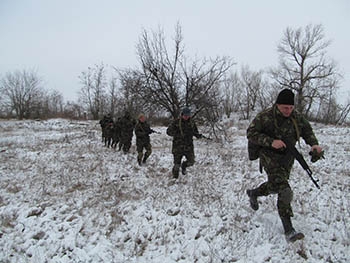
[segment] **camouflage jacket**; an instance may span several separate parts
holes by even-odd
[[[192,121],[190,117],[187,121],[181,118],[179,118],[175,120],[168,126],[166,133],[168,133],[166,134],[173,137],[173,153],[175,148],[193,149],[193,136],[200,138],[201,136],[198,131],[198,129],[194,121]]]
[[[106,124],[105,129],[104,127],[105,131],[105,135],[108,137],[112,137],[114,129],[114,125],[113,121],[108,121]]]
[[[145,121],[146,122],[142,122],[138,121],[135,127],[136,143],[148,143],[150,142],[150,138],[149,133],[150,135],[153,131],[150,127],[150,125]]]
[[[102,129],[106,127],[108,127],[106,126],[110,123],[113,123],[113,119],[106,116],[104,116],[103,119],[100,120],[99,123]]]
[[[128,116],[123,116],[120,120],[119,125],[120,123],[121,135],[122,136],[132,137],[133,132],[136,122],[132,117]]]
[[[262,147],[262,154],[271,155],[270,157],[283,154],[286,149],[281,149],[277,150],[272,147],[273,140],[278,139],[288,139],[294,146],[301,136],[307,144],[311,146],[318,144],[317,139],[308,120],[301,114],[295,110],[292,112],[291,116],[287,118],[283,116],[281,112],[278,109],[276,104],[274,106],[258,114],[248,127],[247,132],[247,139],[251,142]]]
[[[120,136],[121,134],[121,117],[117,117],[119,118],[115,121],[114,127],[114,131],[117,136]]]

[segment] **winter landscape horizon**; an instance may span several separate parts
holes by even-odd
[[[101,131],[98,121],[82,121],[62,119],[36,120],[0,120],[0,182],[2,190],[0,194],[0,262],[173,262],[237,262],[241,263],[282,262],[314,262],[343,263],[350,262],[350,137],[350,127],[312,123],[316,135],[325,152],[325,159],[312,164],[308,155],[309,147],[303,141],[296,147],[304,156],[321,188],[317,189],[299,164],[295,162],[291,175],[290,183],[295,195],[292,204],[294,212],[293,222],[295,228],[305,234],[305,239],[290,244],[286,241],[276,207],[276,195],[259,198],[260,207],[257,212],[250,208],[246,190],[256,186],[265,181],[266,175],[259,172],[258,161],[248,161],[246,132],[249,122],[234,117],[222,120],[226,135],[213,140],[195,139],[196,164],[188,169],[188,173],[174,180],[171,174],[173,162],[171,151],[171,138],[165,134],[166,127],[151,126],[162,134],[151,134],[152,154],[145,165],[139,166],[136,160],[135,135],[130,153],[125,154],[114,149],[105,147],[101,141]],[[199,126],[200,133],[210,137],[210,132],[204,127]]]

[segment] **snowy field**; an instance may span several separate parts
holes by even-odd
[[[219,142],[204,140],[195,140],[196,165],[188,169],[188,174],[174,182],[171,177],[172,160],[171,147],[171,138],[165,134],[166,127],[151,127],[163,134],[151,134],[153,152],[146,165],[139,167],[136,162],[135,137],[130,153],[126,155],[102,145],[100,137],[100,128],[97,122],[88,121],[82,122],[56,119],[45,121],[0,121],[0,262],[163,262],[245,262],[249,263],[274,262],[330,262],[350,262],[350,128],[313,124],[315,132],[325,151],[326,159],[313,164],[307,155],[309,148],[302,141],[300,149],[319,182],[321,189],[317,189],[299,164],[295,162],[290,181],[294,194],[293,207],[295,215],[293,219],[295,228],[305,233],[305,239],[291,244],[286,242],[276,208],[276,195],[259,198],[260,209],[256,212],[251,209],[245,191],[265,181],[265,175],[258,172],[258,163],[248,161],[245,134],[248,122],[227,121],[227,140]]]

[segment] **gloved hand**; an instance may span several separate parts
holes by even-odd
[[[325,159],[324,155],[324,151],[323,150],[320,152],[318,152],[315,148],[314,150],[309,152],[309,154],[311,157],[311,162],[313,162],[313,163],[319,160],[320,159]]]

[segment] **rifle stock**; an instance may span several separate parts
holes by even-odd
[[[290,141],[286,139],[282,139],[286,145],[287,146],[287,150],[299,163],[302,167],[307,173],[312,181],[319,190],[320,188],[320,187],[317,182],[319,181],[317,180],[315,180],[312,176],[312,172],[310,168],[303,157],[303,156],[296,148]]]

